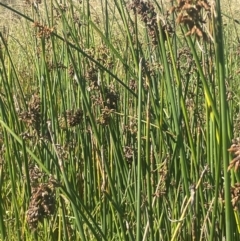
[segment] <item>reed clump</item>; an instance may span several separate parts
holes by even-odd
[[[151,240],[239,240],[239,234],[239,121],[238,90],[239,74],[239,24],[236,20],[235,7],[227,8],[218,0],[213,3],[206,0],[178,0],[168,7],[158,1],[134,0],[130,2],[124,0],[78,1],[27,1],[20,10],[2,2],[0,6],[13,15],[15,30],[10,25],[0,30],[0,233],[0,240]]]

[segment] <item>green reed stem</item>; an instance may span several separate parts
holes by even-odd
[[[138,88],[138,138],[138,153],[137,172],[137,186],[136,205],[136,212],[137,210],[136,216],[137,218],[136,223],[136,240],[138,241],[142,240],[141,233],[141,203],[142,177],[142,130],[142,81],[142,60],[141,58],[139,65],[139,69]]]

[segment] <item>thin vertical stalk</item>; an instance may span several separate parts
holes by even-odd
[[[4,218],[5,214],[3,204],[3,199],[2,194],[3,194],[2,190],[3,186],[3,165],[6,165],[2,163],[1,162],[2,167],[1,165],[0,172],[0,227],[1,239],[4,240],[6,239],[6,228],[4,222]]]
[[[136,206],[137,217],[136,230],[136,241],[138,241],[142,240],[141,235],[141,192],[142,172],[142,154],[141,150],[142,138],[141,132],[142,126],[141,115],[142,117],[142,59],[140,59],[139,67],[138,92],[138,138],[138,145],[137,143],[138,149],[138,153],[137,172],[137,187]]]
[[[150,240],[154,241],[153,224],[152,215],[153,211],[152,206],[152,191],[151,180],[152,176],[151,167],[151,155],[150,150],[151,146],[150,135],[150,95],[148,92],[148,96],[146,108],[146,155],[147,173],[147,193],[149,206],[148,209],[148,216],[147,225],[149,225],[150,235]]]

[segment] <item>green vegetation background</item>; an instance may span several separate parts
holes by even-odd
[[[240,43],[239,36],[240,21],[238,4],[225,1],[177,1],[167,5],[155,0],[149,2],[116,0],[82,1],[43,1],[0,2],[0,201],[0,240],[192,240],[238,240],[240,229],[239,204],[240,199],[239,168],[240,149],[239,132],[240,127],[239,104]]]

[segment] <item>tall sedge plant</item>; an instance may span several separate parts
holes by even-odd
[[[210,240],[235,239],[239,237],[233,213],[232,193],[229,168],[235,165],[233,161],[229,164],[228,148],[232,130],[230,113],[234,113],[234,105],[228,105],[226,98],[226,68],[234,75],[231,65],[232,51],[224,51],[230,43],[223,41],[224,29],[221,18],[222,11],[218,0],[215,6],[211,6],[205,1],[181,2],[165,15],[164,5],[154,1],[133,1],[128,4],[123,0],[106,1],[102,0],[93,6],[91,1],[65,1],[61,2],[44,0],[42,4],[29,5],[30,11],[16,10],[2,3],[0,5],[20,16],[25,21],[26,37],[16,42],[19,33],[13,33],[15,41],[5,39],[1,33],[0,52],[1,115],[0,156],[6,160],[0,167],[0,220],[1,239],[35,240],[42,239],[63,240]],[[32,58],[27,69],[22,70],[19,62]],[[204,22],[202,13],[212,14],[212,22],[207,18]],[[14,54],[15,48],[20,52],[19,61]],[[238,212],[235,207],[236,222]],[[236,152],[233,146],[230,151]]]

